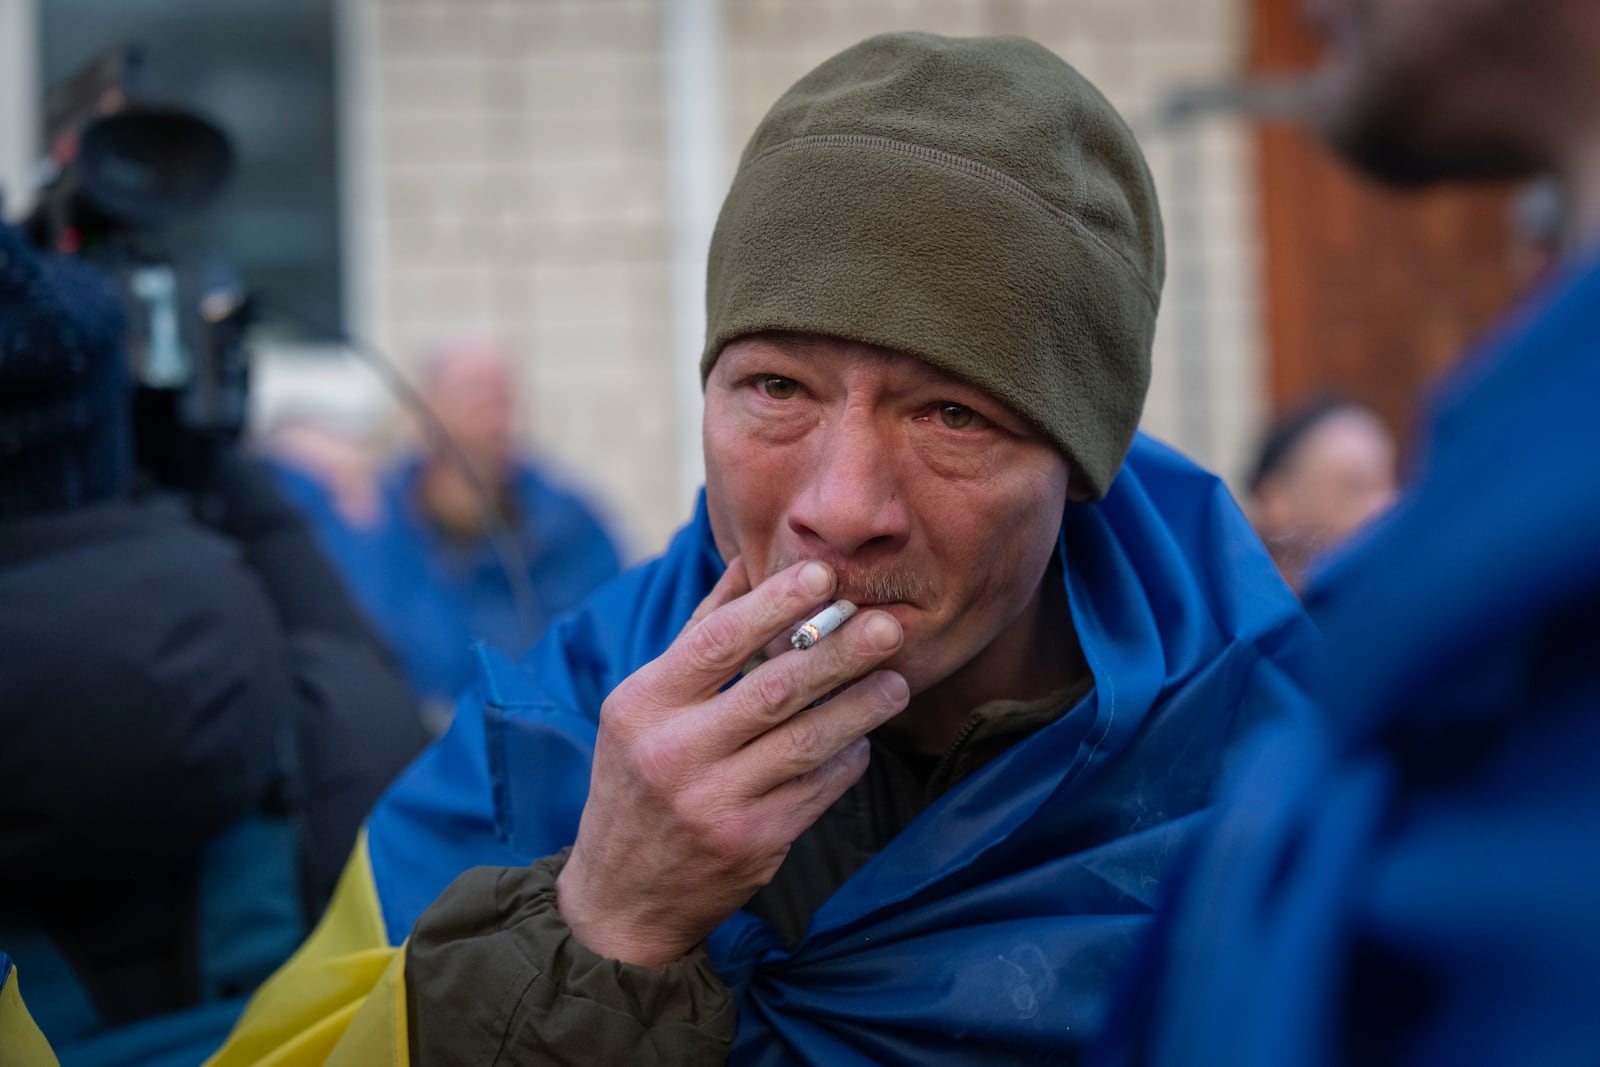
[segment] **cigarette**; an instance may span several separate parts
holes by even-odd
[[[848,600],[838,600],[827,607],[799,626],[791,638],[791,643],[796,650],[806,650],[835,630],[857,611],[856,605]]]

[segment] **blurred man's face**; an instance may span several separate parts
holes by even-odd
[[[429,380],[426,399],[445,429],[481,475],[496,476],[509,461],[512,447],[515,382],[508,360],[497,351],[471,349],[448,354],[440,359]]]
[[[1539,98],[1538,81],[1546,75],[1550,36],[1540,21],[1565,0],[1301,0],[1309,20],[1328,44],[1328,57],[1316,78],[1318,117],[1334,147],[1361,168],[1390,181],[1419,182],[1448,177],[1488,177],[1522,174],[1543,162],[1537,158],[1534,114],[1527,101]]]
[[[1257,512],[1263,538],[1270,543],[1294,542],[1306,558],[1314,558],[1345,541],[1356,530],[1392,504],[1396,494],[1396,449],[1392,438],[1378,418],[1362,409],[1341,409],[1323,418],[1295,447],[1281,469],[1265,480],[1258,490]]]
[[[820,559],[838,570],[841,597],[890,611],[905,629],[904,649],[885,665],[904,674],[914,695],[943,680],[990,645],[1017,637],[1007,631],[1034,600],[1055,546],[1068,489],[1068,465],[1057,450],[1014,413],[985,393],[907,356],[874,347],[818,337],[784,338],[759,336],[737,340],[723,350],[708,379],[704,423],[708,507],[717,544],[725,559],[741,554],[752,579],[759,580],[800,559]]]

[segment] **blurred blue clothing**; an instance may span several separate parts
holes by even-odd
[[[377,550],[380,530],[376,526],[370,529],[352,525],[340,511],[332,491],[323,480],[286,460],[274,457],[263,457],[264,464],[275,476],[276,485],[283,497],[293,505],[310,526],[323,553],[343,578],[348,588],[371,621],[378,622],[374,598],[381,587],[382,560]]]
[[[1267,730],[1229,789],[1228,810],[1194,858],[1106,1051],[1108,1063],[1234,1067],[1475,1063],[1600,1064],[1600,1018],[1593,987],[1600,970],[1600,476],[1600,418],[1600,259],[1590,259],[1517,314],[1439,395],[1418,483],[1402,505],[1317,576],[1306,602],[1327,643],[1324,713]]]
[[[383,479],[381,517],[370,530],[355,529],[340,516],[327,490],[313,478],[290,468],[280,468],[280,483],[318,531],[320,542],[403,664],[416,696],[425,703],[446,708],[478,675],[474,644],[481,641],[513,657],[528,651],[556,617],[579,606],[594,589],[621,571],[617,545],[588,503],[530,463],[517,463],[510,481],[509,533],[526,566],[529,619],[524,620],[506,566],[487,535],[464,541],[452,540],[423,514],[416,499],[422,463],[413,458],[397,466]]]

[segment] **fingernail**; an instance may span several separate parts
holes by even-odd
[[[815,597],[820,597],[832,592],[834,585],[833,574],[829,568],[818,562],[808,562],[799,573],[799,581],[807,593]]]
[[[903,676],[895,672],[885,672],[881,675],[880,690],[888,703],[892,705],[903,705],[909,698],[909,686]]]
[[[899,643],[901,636],[900,627],[892,617],[886,614],[877,614],[865,621],[865,633],[870,643],[878,650],[885,650],[893,648]]]

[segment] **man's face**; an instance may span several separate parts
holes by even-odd
[[[1402,182],[1515,175],[1544,163],[1536,151],[1539,84],[1551,60],[1550,12],[1567,0],[1301,0],[1308,18],[1328,45],[1328,57],[1316,77],[1317,116],[1332,145],[1356,165],[1381,178]]]
[[[831,338],[760,335],[733,341],[723,350],[708,379],[704,423],[708,507],[717,544],[725,559],[741,554],[753,579],[760,580],[801,559],[818,559],[833,565],[840,577],[839,597],[891,611],[905,630],[904,650],[885,665],[904,674],[914,695],[943,680],[993,643],[1014,638],[1008,630],[1036,594],[1057,540],[1069,480],[1066,460],[1022,419],[985,393],[906,355]]]

